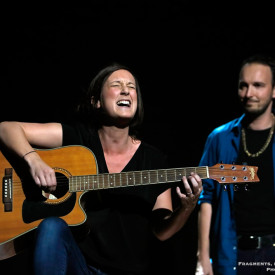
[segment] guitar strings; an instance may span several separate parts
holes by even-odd
[[[125,172],[108,174],[108,173],[99,174],[85,175],[79,175],[68,177],[62,174],[63,175],[56,175],[57,183],[59,187],[65,186],[69,186],[70,185],[69,180],[75,181],[79,178],[84,178],[89,181],[92,178],[96,178],[98,179],[107,177],[108,178],[111,176],[115,176],[121,174],[138,174],[140,175],[146,173],[150,173],[150,176],[153,177],[158,175],[159,171],[149,170],[144,170],[146,171],[141,171]],[[166,169],[166,176],[167,178],[176,176],[175,175],[175,170],[187,170],[194,171],[193,167],[188,169],[186,168],[176,168],[174,169]],[[221,176],[221,170],[217,168],[217,169],[213,168],[212,171],[216,171],[211,173],[212,177],[219,178],[223,177],[224,178],[232,178],[232,175],[225,175]],[[13,186],[12,190],[16,192],[18,188],[19,189],[22,190],[22,183],[25,183],[23,179],[21,180],[14,180],[13,182]],[[74,182],[71,184],[88,185],[92,185],[95,183],[92,181],[90,182]],[[203,173],[205,173],[205,167],[201,168],[195,168],[195,170],[198,174]],[[124,185],[128,186],[127,183],[129,181],[122,180],[121,183],[118,187],[124,187],[122,185]],[[223,169],[222,172],[226,171],[230,171],[230,173],[232,173],[232,169]],[[97,188],[99,189],[103,189],[107,185],[103,184],[102,183],[103,188]],[[175,179],[174,180],[170,180],[167,182],[179,181]],[[157,183],[163,183],[158,181]],[[241,171],[239,171],[243,173],[242,169]],[[233,171],[237,173],[238,171]],[[110,187],[114,187],[113,185]],[[206,175],[205,176],[207,179]]]

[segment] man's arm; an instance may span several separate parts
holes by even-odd
[[[208,203],[202,203],[198,214],[198,254],[197,252],[198,259],[198,263],[201,267],[204,275],[212,275],[213,273],[212,266],[210,260],[210,229],[212,213],[212,205]]]

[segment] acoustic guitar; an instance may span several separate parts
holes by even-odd
[[[89,191],[111,188],[119,188],[152,184],[162,184],[180,181],[184,175],[188,176],[191,172],[195,172],[203,179],[210,178],[222,184],[243,183],[258,182],[257,171],[259,167],[224,164],[217,164],[211,167],[206,166],[166,169],[136,171],[116,173],[110,173],[98,174],[98,168],[96,158],[92,151],[83,146],[75,145],[49,149],[35,149],[42,159],[55,170],[57,181],[57,186],[56,191],[51,194],[46,193],[36,186],[26,171],[27,167],[23,167],[22,160],[20,163],[7,160],[10,159],[0,152],[0,172],[2,189],[0,188],[1,199],[0,212],[0,260],[7,259],[19,253],[22,249],[22,240],[28,237],[30,232],[32,232],[44,218],[51,216],[58,216],[65,220],[70,226],[75,227],[82,224],[86,221],[86,215],[82,203],[81,198],[83,194]]]

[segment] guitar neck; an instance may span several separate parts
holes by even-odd
[[[191,171],[197,173],[202,179],[209,178],[209,171],[207,166],[203,166],[199,167],[176,168],[170,169],[148,170],[117,173],[107,173],[91,175],[76,176],[72,176],[69,180],[69,192],[83,191],[114,188],[119,187],[137,186],[152,184],[165,183],[176,182],[181,180],[183,176],[190,175]]]

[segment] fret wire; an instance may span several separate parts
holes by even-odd
[[[116,183],[115,185],[116,180],[116,176],[120,174],[111,174],[111,178],[112,180],[109,185],[109,187],[116,187]]]
[[[104,181],[101,173],[98,178],[98,180],[100,184],[100,185],[102,188],[103,190],[104,188]]]
[[[129,176],[130,176],[132,180],[133,178],[133,173],[131,172],[126,173],[122,174],[124,175],[122,182],[123,182],[122,186],[129,186]],[[132,185],[131,183],[130,185]]]
[[[108,187],[106,188],[109,188],[113,186],[113,174],[105,174],[105,178],[106,176],[108,180],[107,179],[108,183]]]
[[[96,180],[98,187],[98,189],[103,189],[103,186],[100,180],[100,175],[97,175],[96,179],[98,180]]]
[[[77,176],[74,187],[74,191],[77,191],[77,186],[78,178]]]
[[[76,192],[77,190],[77,183],[78,177],[72,177],[71,180],[72,178],[71,183],[71,190],[72,192]]]
[[[141,174],[141,183],[144,184],[148,183],[148,177],[149,179],[148,173],[149,175],[148,171],[142,171]]]
[[[75,193],[76,190],[75,185],[76,187],[76,181],[74,181],[73,188],[72,188]],[[77,179],[77,178],[76,177],[76,179]]]
[[[98,175],[97,177],[97,181],[98,187],[99,189],[103,189],[103,185],[101,180],[100,179],[101,175]]]
[[[120,187],[122,186],[121,182],[123,181],[123,173],[116,173],[114,177],[115,181],[114,179],[114,187]]]
[[[109,175],[105,174],[102,174],[104,185],[104,189],[109,189],[110,185],[109,180]]]
[[[84,180],[81,181],[81,188],[80,188],[82,191],[86,189],[85,188],[87,180],[87,178],[86,180],[87,176],[84,176]]]
[[[108,177],[108,181],[109,187],[113,187],[114,174],[107,174],[106,176]]]
[[[90,182],[90,177],[88,174],[86,177],[85,186],[84,190],[92,190],[91,181]]]
[[[117,176],[121,175],[119,174],[112,174],[111,178],[112,176],[112,181],[110,187],[117,187],[116,182],[117,178],[116,180]]]
[[[128,173],[123,172],[121,175],[121,186],[123,187],[128,186]]]
[[[129,177],[131,177],[131,172],[128,172],[123,174],[125,176],[122,178],[122,182],[121,186],[129,186]]]
[[[112,175],[110,174],[105,174],[104,177],[104,182],[107,177],[107,181],[108,185],[107,183],[107,189],[110,188],[111,184],[110,180],[110,176],[112,179]]]
[[[102,179],[102,175],[100,174],[98,178],[98,179],[101,189],[104,189],[104,184]]]
[[[138,175],[138,173],[137,172],[133,172],[133,185],[131,186],[135,186],[136,184],[136,179]]]
[[[98,189],[98,185],[96,181],[96,176],[98,175],[95,175],[91,177],[91,181],[93,186],[93,190],[97,190]]]
[[[90,190],[94,190],[94,186],[92,180],[92,178],[89,174],[87,182],[88,188]]]
[[[86,175],[86,180],[84,184],[85,184],[84,190],[92,190],[92,187],[90,179],[90,175]]]
[[[92,176],[88,176],[87,185],[88,185],[88,189],[90,190],[94,190],[94,186],[92,180]]]
[[[119,174],[112,174],[111,179],[112,177],[112,180],[110,184],[110,187],[117,187],[116,182],[117,178],[116,180],[117,176],[119,176]]]
[[[100,186],[101,186],[101,189],[104,189],[104,183],[102,178],[102,174],[101,173],[98,177],[98,181]]]
[[[73,188],[72,188],[74,177],[70,178],[69,179],[69,192],[73,192]]]
[[[104,185],[104,189],[108,189],[110,186],[108,180],[109,180],[107,175],[107,181],[106,178],[106,174],[103,174],[102,176]]]
[[[101,181],[101,182],[103,189],[107,189],[105,187],[105,181],[104,174],[102,174],[100,175]]]
[[[135,177],[134,172],[129,172],[127,178],[127,186],[134,186],[135,184]]]
[[[138,185],[141,181],[142,183],[142,176],[140,171],[137,171],[133,174],[135,174],[135,184],[133,185]],[[136,177],[137,175],[138,177],[139,178]]]
[[[93,176],[94,180],[93,178],[94,186],[98,188],[95,189],[100,189],[99,180],[98,179],[98,175],[95,175]]]
[[[74,193],[76,191],[77,181],[78,178],[76,178],[76,181],[74,183],[74,189],[73,187]]]
[[[97,181],[98,187],[99,189],[103,189],[103,185],[101,180],[100,179],[101,175],[98,175],[97,177]]]
[[[158,182],[157,179],[157,171],[155,170],[156,171],[153,170],[151,171],[150,172],[150,183],[152,184],[153,183],[157,183]]]
[[[98,187],[99,189],[103,189],[103,185],[101,179],[100,180],[101,175],[98,175],[97,177],[97,181]]]
[[[72,179],[71,184],[71,191],[74,192],[74,179]]]

